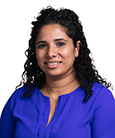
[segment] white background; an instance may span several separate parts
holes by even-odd
[[[0,2],[0,113],[11,94],[14,92],[15,88],[19,83],[21,79],[21,75],[23,71],[23,66],[25,62],[26,58],[24,52],[28,47],[28,41],[30,37],[31,27],[31,23],[38,14],[38,12],[44,7],[46,8],[49,4],[55,8],[63,7],[68,8],[75,11],[78,15],[83,25],[86,38],[90,49],[93,55],[94,61],[95,59],[95,64],[100,74],[113,84],[115,86],[115,50],[114,45],[115,47],[115,13],[114,0],[69,0],[71,1],[63,0],[26,0],[4,0]],[[115,91],[112,91],[112,92],[115,97]]]

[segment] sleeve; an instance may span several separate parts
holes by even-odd
[[[92,138],[115,138],[115,101],[112,94],[107,88],[103,88],[103,89],[100,93],[100,97],[99,95],[97,102],[96,100],[96,104],[93,116],[92,127]]]
[[[14,131],[15,125],[15,124],[12,118],[11,106],[11,102],[9,99],[5,106],[1,115],[0,124],[0,138],[13,138]]]

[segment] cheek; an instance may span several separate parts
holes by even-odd
[[[36,52],[36,57],[38,64],[41,64],[43,58],[43,54],[39,52]]]
[[[65,56],[66,61],[66,65],[71,66],[73,66],[75,59],[75,52],[73,50],[69,50],[69,51]]]
[[[38,54],[36,57],[38,66],[39,66],[42,71],[43,69],[43,61],[40,55],[39,57]]]
[[[67,60],[72,59],[70,60],[75,59],[75,51],[72,49],[65,49],[63,52],[63,56],[66,58],[67,58],[69,59]]]

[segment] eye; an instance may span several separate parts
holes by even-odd
[[[65,45],[65,43],[63,42],[58,42],[57,45],[58,46],[60,47]]]
[[[39,48],[41,49],[46,47],[46,44],[39,44],[38,47]]]

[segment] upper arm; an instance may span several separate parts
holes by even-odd
[[[101,95],[97,101],[96,107],[94,112],[92,124],[92,138],[115,138],[115,101],[110,91],[109,90],[105,90],[105,92],[103,91]]]
[[[12,118],[12,115],[10,107],[10,103],[8,101],[7,103],[3,110],[0,121],[0,137],[3,138],[12,138],[14,133],[15,124]]]

